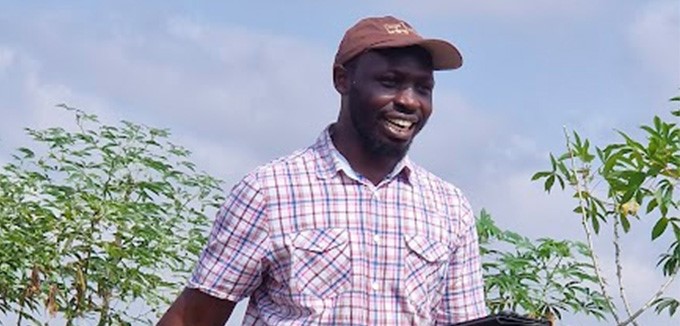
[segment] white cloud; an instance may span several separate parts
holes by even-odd
[[[14,62],[14,53],[11,49],[2,47],[0,45],[0,73],[1,73],[6,69],[11,66]]]
[[[191,159],[200,163],[200,168],[204,170],[211,175],[221,179],[225,182],[226,191],[249,171],[253,169],[258,165],[262,163],[246,146],[236,146],[233,144],[227,144],[214,140],[196,137],[189,134],[182,134],[171,137],[178,140],[174,141],[192,151]]]
[[[503,160],[512,162],[543,161],[547,160],[548,156],[548,153],[539,149],[538,144],[536,140],[517,133],[513,133],[505,136],[502,144],[495,144],[500,147],[495,149]]]
[[[680,4],[673,0],[663,0],[648,3],[639,13],[630,27],[629,36],[631,45],[637,53],[641,61],[649,70],[662,78],[665,86],[675,89],[680,85]]]
[[[486,111],[473,106],[457,91],[444,88],[436,88],[434,96],[433,113],[427,125],[414,142],[412,154],[418,163],[447,179],[462,184],[466,183],[463,179],[471,178],[476,179],[476,169],[483,165],[483,159],[492,141],[500,137],[503,123]]]
[[[558,239],[582,239],[580,217],[572,212],[573,208],[578,204],[570,195],[570,188],[562,192],[557,185],[549,195],[543,190],[543,181],[530,182],[533,172],[527,171],[514,172],[507,170],[501,170],[497,172],[485,175],[481,182],[483,188],[478,190],[482,195],[481,199],[488,203],[487,210],[504,227],[523,234],[533,238],[544,237],[552,237]]]
[[[450,17],[454,15],[475,15],[519,22],[527,22],[527,19],[538,19],[543,21],[556,18],[569,19],[590,15],[600,4],[596,2],[584,0],[563,1],[541,0],[518,0],[514,1],[498,0],[485,1],[469,0],[449,1],[445,0],[425,1],[418,2],[399,0],[394,7],[398,10],[404,10],[417,16],[434,17]]]
[[[1,136],[4,142],[9,142],[13,147],[22,137],[22,127],[42,128],[48,125],[54,126],[63,122],[58,115],[53,114],[56,110],[54,106],[57,102],[46,103],[47,98],[54,100],[56,96],[69,94],[68,89],[62,85],[51,85],[43,84],[38,75],[38,64],[34,60],[23,54],[12,51],[12,57],[13,65],[0,74],[0,84],[5,85],[3,91],[3,100],[0,104],[0,110],[6,118],[0,120],[2,128]]]
[[[182,85],[177,91],[201,102],[196,109],[190,111],[168,102],[169,107],[175,107],[171,114],[188,121],[200,121],[200,129],[213,129],[220,136],[238,138],[266,152],[267,156],[284,154],[297,147],[307,145],[336,114],[338,98],[332,89],[330,74],[330,54],[310,44],[285,36],[264,34],[233,27],[206,25],[179,19],[171,19],[168,24],[169,34],[178,38],[171,40],[199,49],[194,53],[206,57],[206,62],[198,63],[199,74],[189,69],[179,72],[182,77]],[[311,91],[309,85],[327,85]]]
[[[86,107],[89,113],[104,114],[108,110],[100,98],[75,92],[68,86],[64,84],[46,81],[41,74],[43,68],[39,59],[22,52],[13,52],[13,60],[15,64],[9,69],[5,75],[0,75],[0,82],[7,86],[10,90],[0,107],[11,119],[4,120],[8,127],[18,129],[22,127],[43,128],[55,126],[69,126],[73,120],[70,114],[55,106],[62,103],[74,106]]]
[[[18,90],[9,96],[17,103],[12,107],[0,104],[3,110],[8,110],[20,123],[35,123],[39,125],[61,123],[52,113],[54,104],[64,102],[96,113],[111,112],[113,117],[169,126],[177,135],[183,132],[231,147],[250,148],[251,155],[262,160],[285,154],[313,141],[323,127],[335,117],[338,106],[337,96],[332,89],[330,74],[331,56],[313,45],[286,36],[264,34],[239,28],[197,23],[179,18],[168,19],[167,28],[140,33],[118,30],[115,25],[101,35],[81,35],[76,43],[69,38],[77,24],[56,22],[49,33],[40,29],[29,44],[23,44],[22,61],[31,62],[16,70],[12,79],[5,82]],[[42,50],[46,45],[55,56],[45,56]],[[310,92],[310,85],[328,85]]]

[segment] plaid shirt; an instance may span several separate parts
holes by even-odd
[[[327,128],[313,146],[258,168],[249,174],[235,186],[217,215],[209,239],[188,285],[216,297],[236,302],[250,296],[243,325],[413,325],[450,324],[486,315],[482,274],[473,214],[468,202],[458,189],[404,158],[393,172],[376,186],[353,171],[333,145]]]

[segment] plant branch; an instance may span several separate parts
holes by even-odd
[[[588,248],[590,249],[590,255],[598,282],[603,295],[610,309],[612,315],[617,324],[620,324],[620,319],[616,312],[616,308],[609,295],[606,289],[606,283],[603,277],[598,259],[595,252],[591,231],[587,223],[587,218],[581,186],[581,180],[576,172],[576,165],[572,148],[568,132],[565,125],[563,129],[566,141],[566,146],[568,151],[571,167],[571,171],[573,172],[576,179],[575,185],[578,195],[581,218],[581,222],[586,236]],[[587,186],[583,185],[584,190],[587,190]]]
[[[24,315],[25,302],[29,292],[29,288],[28,285],[22,293],[22,295],[20,298],[20,310],[18,311],[17,326],[19,326],[22,324],[22,320]]]
[[[639,309],[626,320],[618,324],[618,326],[623,326],[627,325],[631,323],[645,311],[651,307],[654,301],[661,297],[666,290],[674,280],[678,273],[676,272],[670,275],[666,281],[652,297]]]
[[[614,232],[614,238],[613,243],[615,251],[615,255],[616,275],[618,283],[620,296],[624,304],[625,309],[628,316],[630,319],[632,316],[632,310],[626,295],[623,283],[623,272],[622,274],[623,267],[621,261],[621,256],[620,239],[619,230],[620,220],[617,218],[615,218],[613,230]],[[637,322],[632,320],[633,325],[638,326]]]

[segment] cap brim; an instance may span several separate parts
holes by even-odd
[[[434,39],[425,39],[417,44],[429,51],[432,57],[433,65],[434,70],[447,70],[460,68],[462,65],[462,57],[457,48],[450,43],[442,40]]]

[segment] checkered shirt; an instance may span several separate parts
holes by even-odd
[[[468,202],[458,189],[404,158],[391,175],[377,185],[353,171],[333,145],[327,128],[314,145],[258,168],[249,174],[235,186],[217,215],[206,247],[203,251],[188,285],[213,296],[235,302],[250,297],[243,325],[446,325],[486,315],[481,267],[473,214]]]

